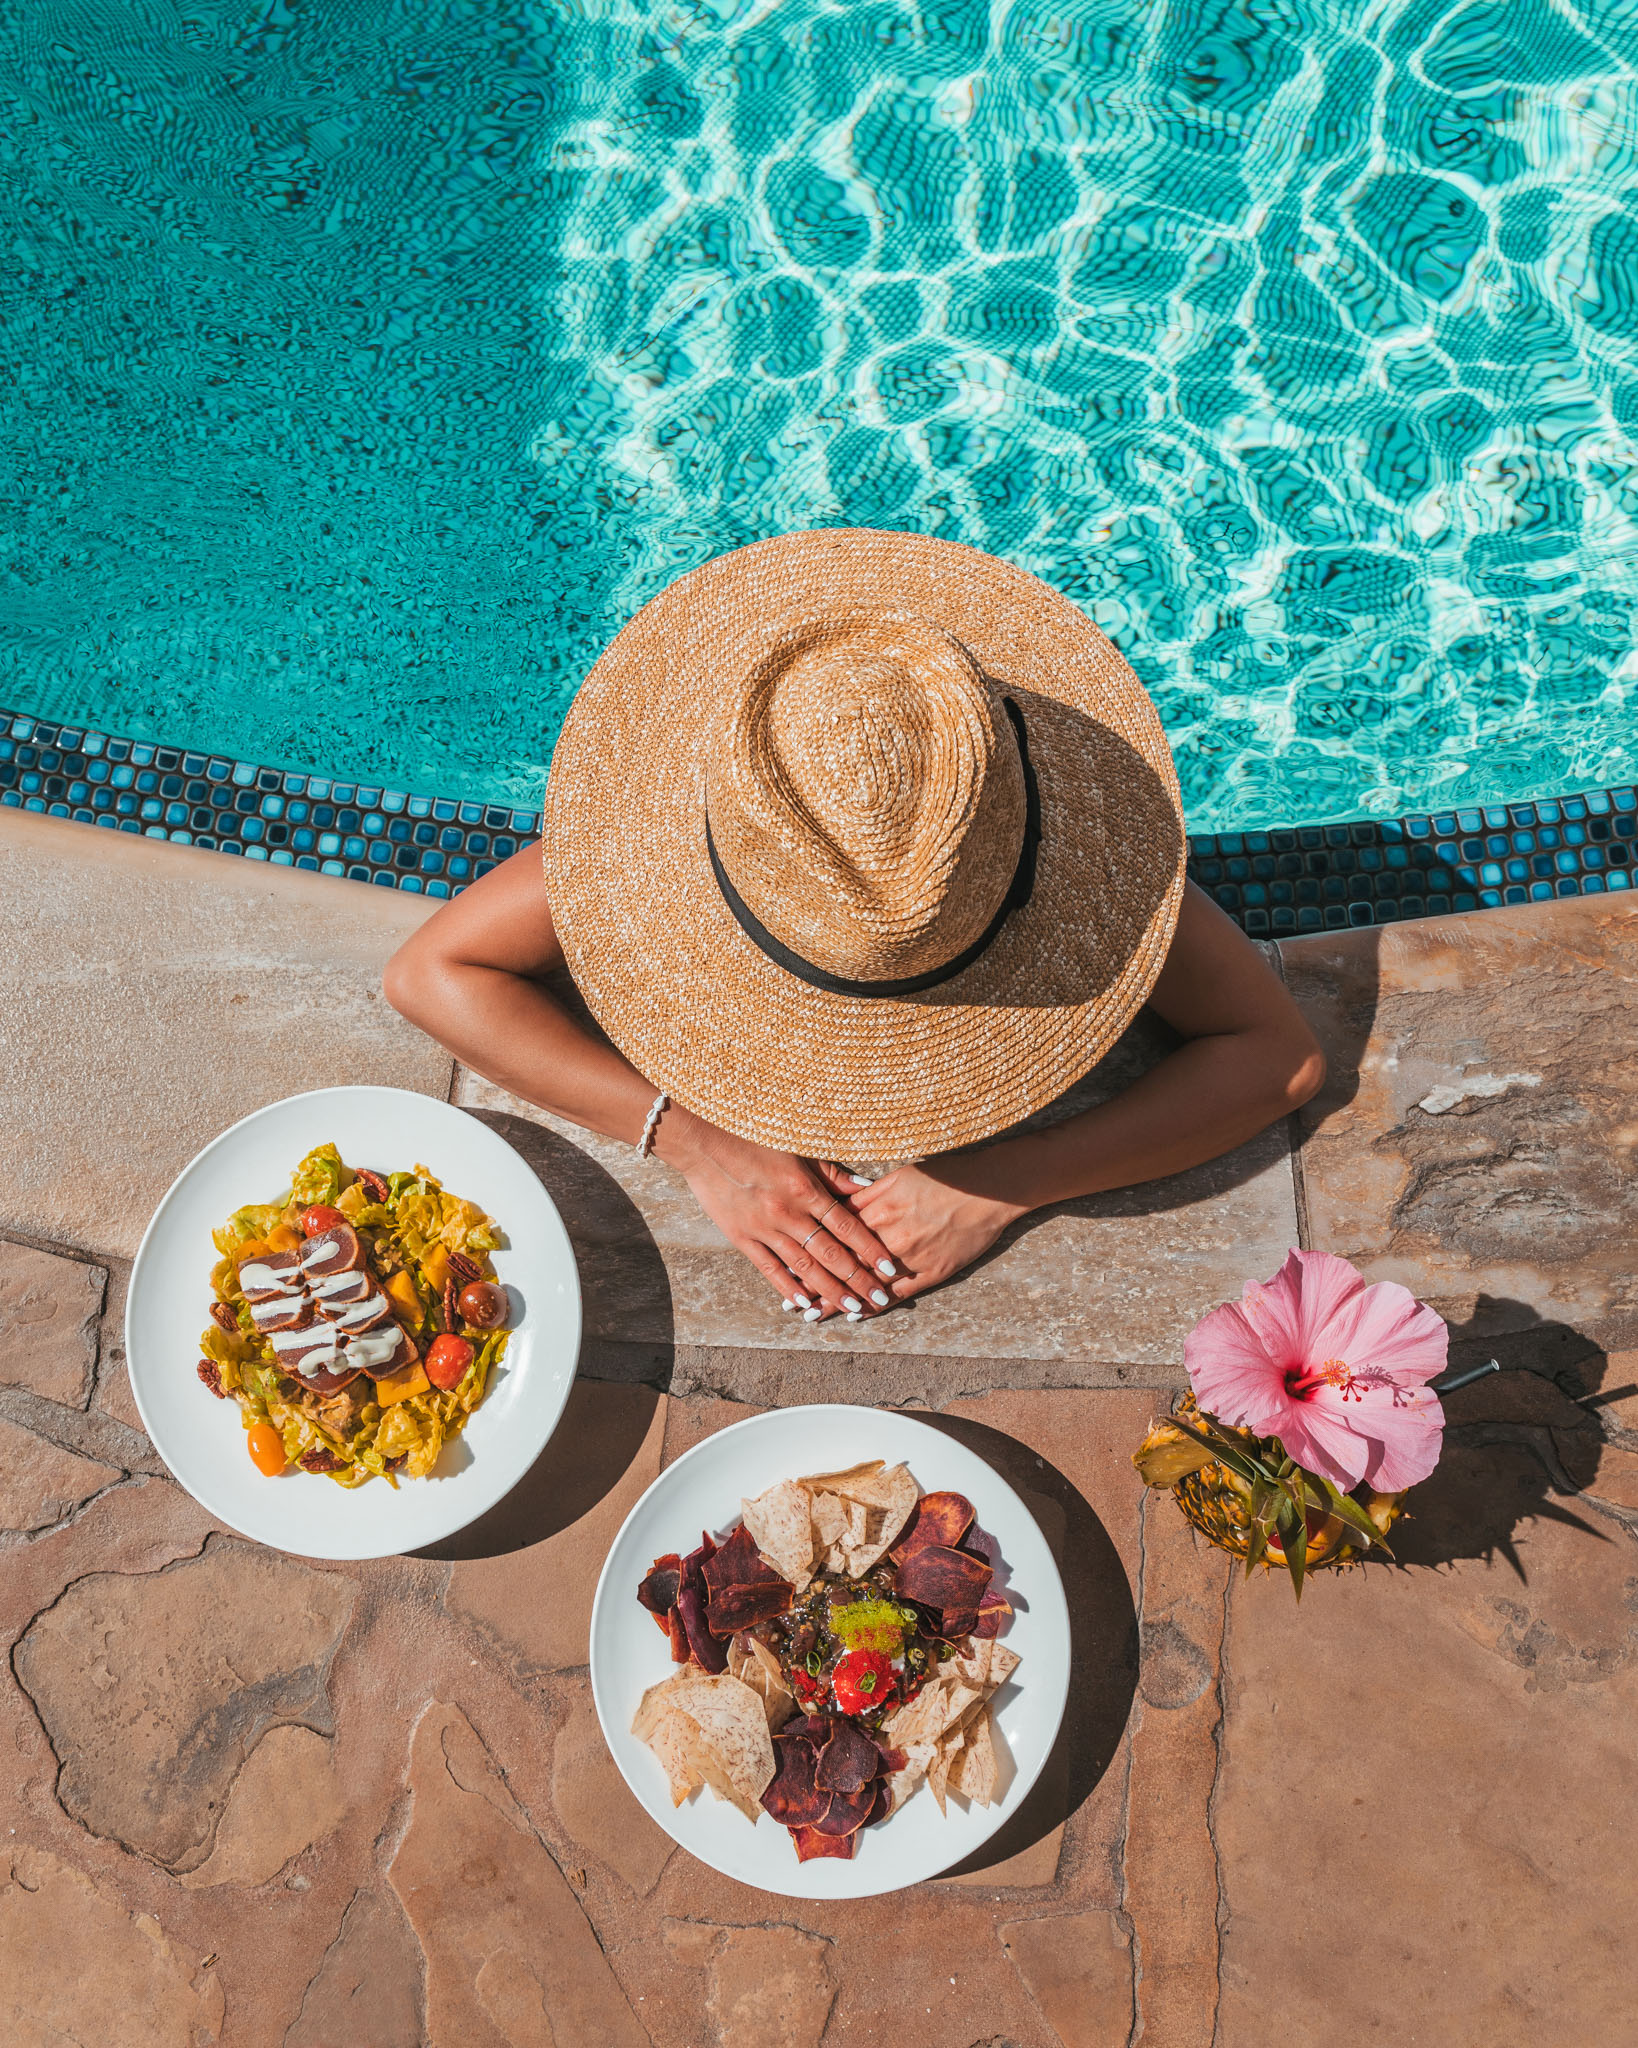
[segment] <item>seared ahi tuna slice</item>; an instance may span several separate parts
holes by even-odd
[[[384,1324],[391,1314],[391,1304],[368,1270],[343,1269],[310,1279],[310,1292],[320,1314],[344,1331],[363,1331]]]
[[[241,1261],[238,1271],[240,1287],[247,1301],[253,1302],[288,1295],[299,1296],[305,1292],[300,1252],[293,1250],[280,1252],[272,1251],[256,1254]]]
[[[303,1271],[310,1283],[347,1270],[363,1270],[365,1258],[363,1244],[350,1225],[340,1223],[306,1240],[299,1253]]]
[[[378,1380],[416,1362],[420,1354],[414,1340],[395,1322],[382,1327],[349,1334],[338,1333],[341,1359],[349,1365],[357,1366]]]
[[[239,1282],[258,1330],[265,1334],[277,1329],[294,1328],[307,1320],[309,1314],[304,1277],[300,1268],[300,1255],[293,1251],[264,1253],[244,1260],[239,1267]]]
[[[336,1332],[323,1321],[317,1321],[304,1328],[270,1332],[270,1340],[281,1368],[305,1376],[318,1370],[334,1368],[338,1362]]]
[[[253,1322],[259,1334],[268,1335],[302,1328],[312,1321],[312,1304],[303,1296],[266,1299],[249,1304]]]

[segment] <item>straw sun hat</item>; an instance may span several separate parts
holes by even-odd
[[[1154,707],[1125,662],[1076,605],[1026,572],[963,545],[907,533],[831,529],[770,539],[717,558],[673,583],[618,632],[576,695],[556,749],[545,804],[545,873],[553,917],[574,981],[607,1034],[656,1088],[726,1129],[769,1146],[841,1160],[914,1158],[988,1137],[1052,1100],[1103,1055],[1146,998],[1169,949],[1183,886],[1184,843],[1176,776]]]

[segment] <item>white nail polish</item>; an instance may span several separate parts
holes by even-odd
[[[856,1299],[850,1296],[844,1296],[842,1303],[845,1310],[852,1314],[862,1313],[862,1304]]]
[[[796,1292],[793,1297],[795,1305],[805,1309],[811,1305],[808,1297],[800,1292]]]
[[[793,1310],[796,1305],[792,1299],[787,1298],[782,1301],[782,1312],[789,1312]]]
[[[818,1320],[822,1312],[818,1306],[810,1306],[804,1312],[804,1321],[811,1322]]]
[[[891,1259],[883,1258],[877,1262],[876,1270],[885,1278],[892,1278],[896,1276],[897,1268]]]
[[[871,1300],[879,1307],[887,1307],[890,1303],[890,1297],[885,1290],[877,1289],[872,1292]]]
[[[874,1184],[871,1177],[852,1172],[849,1177],[856,1186],[866,1187]]]
[[[862,1321],[862,1313],[849,1313],[845,1319],[851,1324],[856,1324]]]

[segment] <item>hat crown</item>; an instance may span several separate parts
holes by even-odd
[[[1024,773],[1013,731],[997,693],[963,644],[934,623],[913,615],[881,611],[803,620],[774,633],[744,679],[727,693],[723,731],[708,783],[708,820],[722,866],[746,906],[781,944],[831,975],[866,982],[897,980],[937,970],[979,939],[997,914],[1017,869],[1027,813]]]

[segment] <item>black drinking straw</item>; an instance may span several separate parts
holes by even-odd
[[[1497,1359],[1492,1359],[1467,1371],[1432,1383],[1432,1390],[1441,1395],[1449,1394],[1491,1373],[1498,1372],[1503,1369]]]

